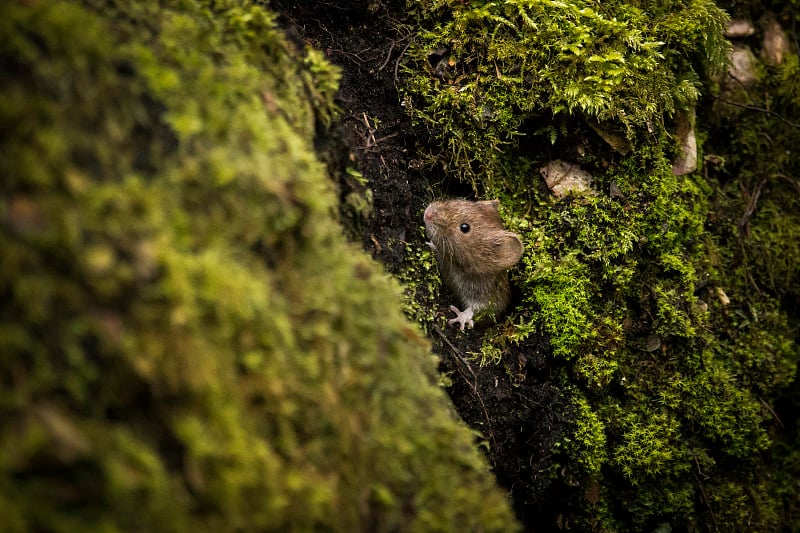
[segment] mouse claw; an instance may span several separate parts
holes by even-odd
[[[473,318],[474,312],[472,307],[467,307],[464,311],[460,311],[455,305],[450,305],[450,310],[456,314],[455,318],[448,320],[448,324],[453,324],[458,323],[460,326],[460,331],[464,331],[465,327],[472,328],[474,327],[474,323]]]

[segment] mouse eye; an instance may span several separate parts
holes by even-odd
[[[460,231],[465,234],[469,232],[470,230],[470,225],[467,223],[462,223],[460,226]]]

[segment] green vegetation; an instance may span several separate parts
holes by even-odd
[[[437,299],[441,286],[441,279],[436,275],[437,271],[436,260],[432,251],[426,244],[419,247],[408,244],[407,253],[409,260],[406,264],[406,269],[396,274],[404,289],[403,301],[405,305],[404,311],[407,317],[425,329],[429,329],[433,321],[433,315],[428,311],[437,304]]]
[[[800,156],[791,147],[800,146],[800,117],[798,51],[792,47],[782,65],[761,67],[765,74],[743,104],[773,112],[757,112],[712,99],[729,46],[720,33],[728,16],[710,1],[642,3],[523,0],[500,2],[442,0],[413,3],[422,28],[406,62],[406,105],[419,124],[428,127],[442,147],[438,158],[444,168],[473,186],[478,196],[503,198],[511,229],[523,233],[527,252],[512,277],[523,298],[504,325],[485,334],[483,361],[498,361],[497,345],[518,344],[539,333],[549,338],[563,391],[574,399],[575,429],[557,448],[563,468],[558,475],[575,490],[573,529],[599,531],[650,531],[665,527],[706,531],[768,531],[797,529],[800,431],[796,417],[799,316],[795,310],[800,288]],[[556,158],[575,160],[593,173],[599,195],[555,200],[543,194],[535,169]],[[681,112],[691,116],[698,102],[697,127],[701,169],[687,176],[673,176],[671,161],[677,152],[674,118]],[[598,130],[624,138],[625,151],[600,139]],[[601,488],[597,503],[581,497],[596,482]]]
[[[409,52],[406,104],[415,116],[440,133],[453,173],[490,187],[495,179],[514,179],[508,152],[526,132],[525,123],[538,118],[535,134],[547,136],[554,143],[572,134],[555,117],[577,114],[618,129],[631,141],[648,139],[678,110],[692,108],[700,95],[701,76],[720,71],[728,46],[721,33],[727,15],[709,0],[685,2],[646,2],[643,6],[619,1],[600,4],[582,1],[532,0],[484,1],[432,0],[411,3],[426,30],[419,34],[420,43]],[[528,181],[523,178],[514,185],[521,188]]]
[[[315,126],[331,120],[338,72],[313,50],[296,50],[283,39],[272,14],[257,2],[86,1],[82,2],[6,1],[0,17],[0,197],[0,512],[4,531],[507,531],[516,529],[509,507],[473,445],[473,434],[456,420],[437,381],[426,340],[401,317],[399,290],[369,258],[346,243],[334,215],[335,196],[311,149]]]

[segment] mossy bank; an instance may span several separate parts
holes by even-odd
[[[315,131],[331,121],[338,73],[317,51],[287,42],[267,7],[257,2],[11,1],[0,7],[0,190],[0,301],[0,511],[4,531],[508,531],[516,528],[508,503],[473,446],[473,434],[457,421],[437,383],[427,340],[401,316],[399,288],[364,254],[345,243],[335,215],[335,194],[311,148]]]
[[[564,492],[522,495],[525,479],[512,479],[518,511],[531,523],[583,531],[796,531],[798,522],[798,322],[800,160],[794,147],[800,145],[800,116],[797,35],[790,32],[798,17],[797,4],[766,6],[788,37],[779,61],[757,54],[766,30],[755,29],[750,39],[758,80],[744,88],[730,80],[727,60],[734,46],[725,36],[729,7],[709,1],[662,2],[510,0],[506,2],[433,0],[409,4],[420,27],[405,59],[404,102],[416,120],[438,143],[427,151],[430,169],[462,180],[478,198],[501,197],[510,229],[523,233],[527,252],[512,276],[519,293],[517,307],[504,322],[480,336],[478,359],[522,384],[536,376],[518,372],[532,338],[548,339],[553,380],[570,402],[574,423],[554,447],[550,474]],[[592,191],[558,198],[546,187],[539,170],[564,159],[592,176]],[[736,16],[750,16],[738,3]]]

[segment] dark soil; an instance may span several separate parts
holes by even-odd
[[[422,210],[432,198],[442,196],[467,196],[470,191],[434,169],[426,168],[416,158],[416,148],[430,142],[425,131],[412,125],[397,92],[400,61],[412,37],[406,22],[405,0],[275,0],[270,4],[280,14],[282,26],[296,43],[309,45],[324,52],[327,58],[343,70],[337,102],[342,111],[334,126],[321,132],[316,147],[332,174],[339,177],[339,192],[342,200],[341,217],[351,239],[358,241],[391,272],[398,272],[405,261],[407,243],[421,244]],[[464,421],[484,436],[487,455],[500,485],[508,489],[518,516],[527,530],[547,531],[568,527],[570,499],[584,497],[581,487],[567,487],[555,479],[567,479],[553,454],[554,445],[570,427],[568,404],[553,380],[549,344],[538,338],[523,346],[508,347],[503,364],[480,366],[466,354],[480,351],[481,327],[460,335],[455,328],[431,331],[431,341],[442,362],[439,370],[451,377],[450,396]],[[366,217],[351,207],[347,199],[351,193],[362,194],[365,187],[347,169],[359,170],[373,194],[373,211]],[[445,301],[431,313],[445,313]]]

